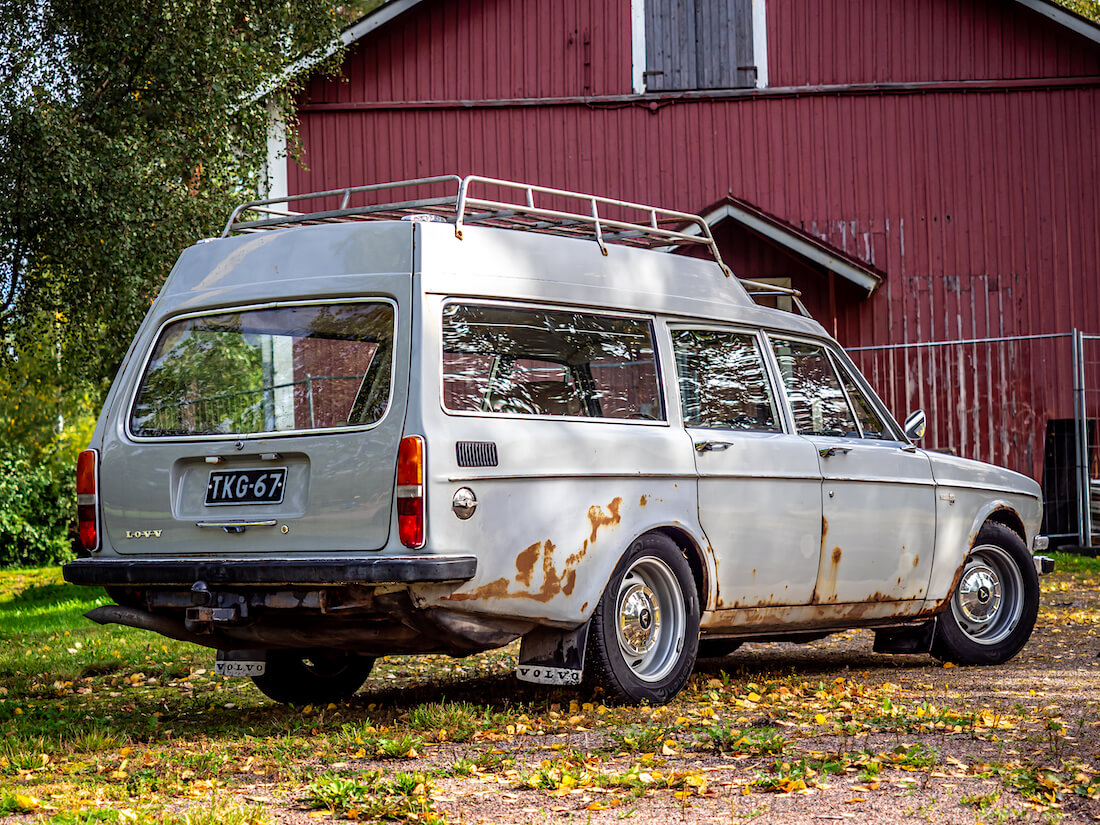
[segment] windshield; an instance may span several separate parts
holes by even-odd
[[[162,330],[140,385],[129,423],[132,435],[148,437],[251,434],[368,426],[381,419],[389,403],[395,311],[391,303],[373,302],[282,307],[191,317],[170,324]]]

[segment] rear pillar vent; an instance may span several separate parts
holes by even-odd
[[[495,442],[459,441],[456,445],[457,464],[461,467],[494,467],[498,465],[497,447]]]

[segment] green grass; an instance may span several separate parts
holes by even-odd
[[[1090,576],[1100,575],[1100,558],[1068,553],[1056,552],[1049,554],[1055,561],[1055,572],[1062,573]]]

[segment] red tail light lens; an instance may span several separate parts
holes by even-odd
[[[79,454],[77,466],[77,502],[79,537],[83,548],[89,552],[97,550],[99,546],[98,525],[98,450],[85,450]]]
[[[423,479],[424,439],[419,436],[405,436],[400,443],[397,470],[397,506],[399,533],[400,540],[404,546],[415,549],[424,546],[424,502]]]

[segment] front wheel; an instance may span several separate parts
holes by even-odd
[[[951,599],[949,608],[940,614],[931,651],[936,658],[960,664],[991,665],[1004,663],[1017,654],[1029,639],[1037,617],[1039,598],[1038,579],[1033,560],[1020,536],[1006,526],[996,523],[987,523],[980,530]]]
[[[590,681],[605,688],[613,698],[633,702],[648,701],[653,704],[666,704],[685,686],[693,670],[699,639],[699,602],[692,575],[686,559],[675,543],[664,534],[653,533],[635,540],[614,571],[593,616],[587,651],[586,671]]]
[[[272,651],[268,654],[264,675],[251,677],[257,687],[270,698],[278,702],[294,704],[320,704],[343,701],[353,696],[363,684],[373,667],[374,659],[333,651],[314,652],[296,651]]]

